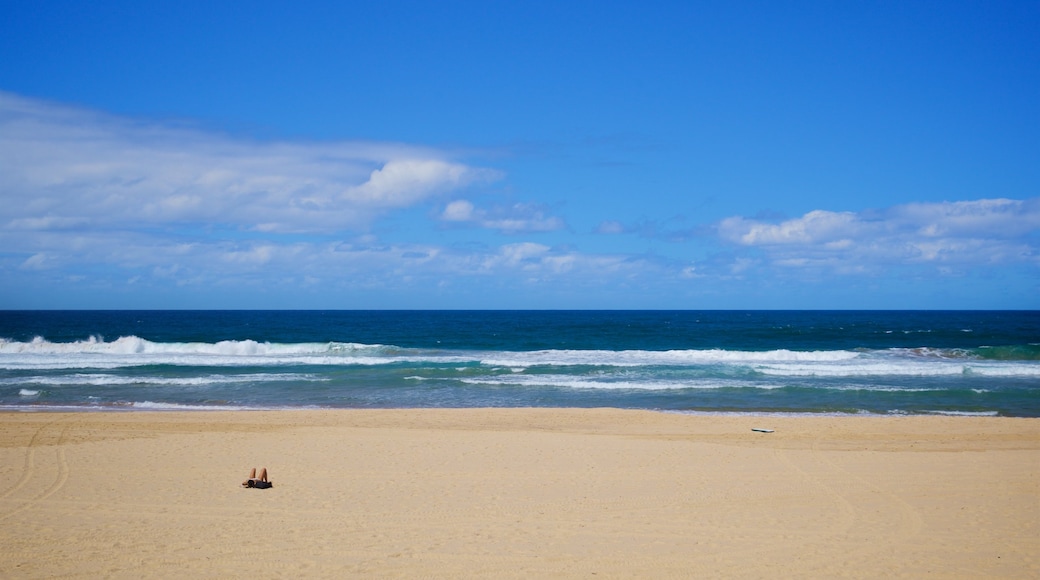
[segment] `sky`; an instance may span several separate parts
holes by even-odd
[[[195,2],[3,0],[0,33],[0,309],[474,309],[1038,309],[1040,303],[1040,1],[928,2],[559,1]]]

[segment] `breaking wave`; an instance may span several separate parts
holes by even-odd
[[[249,367],[416,364],[421,365],[474,365],[511,369],[514,373],[537,367],[634,367],[730,369],[767,376],[808,377],[908,376],[933,377],[964,375],[1012,377],[1040,377],[1040,345],[967,349],[902,348],[878,350],[797,351],[783,349],[758,352],[715,349],[697,350],[617,350],[465,351],[403,348],[391,345],[333,342],[288,344],[238,340],[214,342],[157,343],[135,336],[106,341],[98,337],[72,342],[51,342],[39,337],[27,342],[0,339],[0,370],[111,369],[142,366]],[[207,382],[240,380],[233,376],[171,380]],[[110,377],[98,380],[134,380]],[[290,380],[309,380],[301,375]],[[257,380],[256,375],[243,380]]]

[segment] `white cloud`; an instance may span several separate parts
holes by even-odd
[[[371,204],[377,207],[401,207],[413,204],[434,191],[453,189],[466,185],[476,177],[477,172],[463,165],[428,159],[389,160],[382,168],[372,171],[367,181],[359,186],[350,188],[343,194],[346,200],[363,205]]]
[[[721,239],[743,246],[759,248],[771,258],[774,265],[792,268],[823,267],[845,272],[861,272],[890,265],[907,264],[950,264],[968,267],[1020,262],[1040,264],[1040,253],[1035,246],[1036,238],[1029,235],[1040,231],[1040,200],[981,199],[972,201],[906,204],[882,210],[857,213],[816,210],[797,218],[773,224],[740,217],[730,217],[718,223],[717,230]]]
[[[14,265],[27,275],[69,276],[87,272],[94,284],[121,284],[132,278],[136,288],[183,286],[199,288],[254,288],[266,291],[278,284],[294,284],[300,288],[316,285],[318,280],[323,290],[372,290],[396,292],[408,287],[434,287],[442,283],[478,278],[485,284],[510,286],[559,282],[566,286],[609,283],[643,275],[655,281],[666,275],[667,266],[623,255],[588,254],[527,241],[497,246],[456,248],[420,243],[387,243],[370,236],[360,236],[349,242],[316,242],[274,243],[262,240],[203,240],[190,243],[175,243],[140,232],[89,232],[79,235],[75,251],[69,248],[64,235],[49,232],[38,242],[44,249]],[[0,244],[18,234],[0,231]]]
[[[918,203],[897,206],[888,212],[887,217],[891,222],[910,228],[916,228],[921,235],[929,237],[966,237],[1005,238],[1014,237],[1040,229],[1040,198],[1030,200],[990,199],[932,204]]]
[[[474,206],[471,202],[464,200],[456,200],[448,204],[442,214],[442,219],[447,221],[464,222],[473,220]]]
[[[220,224],[237,228],[289,232],[337,231],[364,228],[379,214],[419,203],[434,195],[459,189],[475,182],[497,179],[499,173],[452,161],[437,151],[400,145],[347,142],[263,142],[234,138],[197,129],[147,123],[0,93],[0,224],[9,229],[44,230],[80,227],[133,227],[149,224]]]
[[[512,244],[503,246],[500,250],[501,262],[505,263],[511,266],[515,266],[523,262],[541,258],[551,249],[547,246],[540,244],[528,242]]]
[[[849,212],[838,213],[820,210],[816,210],[808,213],[801,218],[786,221],[776,225],[763,223],[738,217],[727,218],[719,224],[720,235],[725,239],[746,245],[812,244],[834,240],[839,237],[848,235],[857,225],[857,217]]]
[[[446,222],[472,225],[480,228],[496,230],[502,233],[511,234],[556,231],[564,228],[565,224],[562,219],[546,214],[545,209],[538,205],[517,203],[509,206],[496,206],[489,209],[476,208],[470,201],[460,199],[450,202],[440,215],[440,219]]]

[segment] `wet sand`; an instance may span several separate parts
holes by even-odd
[[[703,416],[606,409],[424,409],[248,412],[0,413],[0,578],[98,577],[305,577],[558,578],[671,577],[1040,578],[1040,420],[968,417],[817,417]],[[265,490],[240,488],[251,467],[267,467],[275,487]]]

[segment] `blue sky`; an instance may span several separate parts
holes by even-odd
[[[4,2],[0,46],[0,308],[1040,308],[1040,2],[251,2]]]

